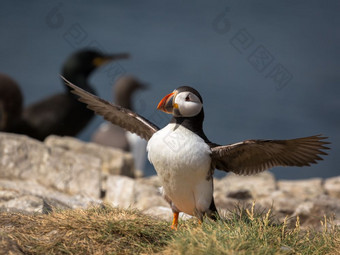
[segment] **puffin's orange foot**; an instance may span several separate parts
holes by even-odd
[[[177,225],[171,225],[171,229],[174,230],[178,231],[177,230],[177,227],[178,229]]]
[[[171,229],[176,230],[177,230],[178,224],[178,222],[179,212],[174,212],[173,215],[173,221],[171,227]]]

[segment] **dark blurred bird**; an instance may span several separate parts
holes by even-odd
[[[19,117],[22,113],[22,108],[23,100],[21,91],[19,86],[13,79],[6,75],[0,73],[0,131],[7,131],[12,130],[17,125],[19,121]]]
[[[92,141],[99,144],[113,147],[121,149],[125,151],[130,151],[133,155],[135,164],[135,168],[143,171],[145,163],[146,157],[146,141],[138,136],[130,132],[126,131],[122,128],[109,122],[103,122],[99,127],[92,136]],[[123,76],[117,80],[113,87],[113,93],[114,103],[125,108],[130,110],[134,110],[133,105],[132,99],[134,94],[139,90],[143,90],[148,87],[133,76]]]
[[[71,94],[68,87],[65,86],[66,91],[46,98],[40,101],[22,109],[22,98],[20,89],[14,89],[14,82],[9,81],[8,77],[2,79],[0,84],[1,98],[1,131],[24,134],[39,140],[43,140],[48,136],[52,134],[63,136],[75,136],[87,125],[94,116],[92,111],[84,108],[75,95]],[[124,59],[128,57],[128,54],[105,55],[98,51],[88,49],[81,50],[71,55],[64,63],[62,69],[62,74],[70,80],[78,84],[83,89],[92,93],[95,93],[93,89],[88,82],[89,75],[99,67],[113,60]]]
[[[160,129],[148,120],[129,110],[110,103],[87,92],[68,82],[74,93],[80,96],[80,101],[86,103],[88,107],[109,121],[139,135],[148,141],[147,149],[149,160],[154,166],[163,186],[164,196],[171,206],[174,215],[172,228],[177,229],[179,211],[198,217],[201,222],[205,215],[214,220],[219,216],[213,198],[213,173],[215,168],[224,171],[244,175],[252,175],[263,171],[275,166],[308,166],[322,159],[319,155],[328,155],[322,150],[329,149],[323,145],[329,143],[323,140],[327,138],[319,135],[287,140],[248,140],[228,145],[221,145],[210,142],[204,133],[203,128],[204,115],[202,98],[198,91],[188,86],[180,87],[164,97],[158,105],[157,109],[174,116],[166,127]]]

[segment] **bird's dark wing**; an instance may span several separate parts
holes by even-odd
[[[160,129],[155,125],[139,115],[132,111],[117,105],[113,104],[94,95],[78,87],[62,77],[66,84],[66,85],[74,89],[70,92],[79,96],[79,101],[87,104],[87,108],[91,109],[96,113],[102,116],[107,120],[114,124],[119,126],[133,133],[135,133],[144,139],[149,140],[153,134]]]
[[[323,160],[319,155],[328,155],[321,150],[329,149],[330,148],[323,146],[330,143],[322,140],[328,138],[317,135],[313,136],[288,140],[249,140],[225,146],[212,146],[212,158],[213,166],[219,170],[228,171],[243,175],[249,175],[261,172],[275,166],[308,166],[312,163],[317,163],[316,160]]]

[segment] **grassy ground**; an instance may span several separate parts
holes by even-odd
[[[132,210],[122,210],[110,207],[104,207],[85,210],[69,210],[56,212],[46,215],[27,215],[15,213],[0,212],[0,253],[8,254],[10,250],[30,254],[164,254],[340,254],[340,229],[332,225],[325,219],[322,223],[324,227],[322,232],[300,230],[298,220],[293,228],[288,228],[286,224],[272,224],[270,212],[257,214],[252,209],[246,210],[239,210],[232,213],[225,219],[214,222],[207,220],[200,226],[195,219],[181,222],[178,231],[170,230],[170,223],[152,218]]]

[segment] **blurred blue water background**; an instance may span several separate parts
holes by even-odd
[[[59,75],[62,63],[75,50],[90,46],[108,52],[131,52],[132,59],[121,61],[102,68],[91,77],[91,82],[101,97],[111,100],[111,85],[120,74],[132,74],[151,85],[151,89],[135,96],[135,106],[138,112],[163,128],[170,117],[156,111],[156,105],[162,97],[180,85],[190,85],[198,89],[203,97],[206,116],[205,123],[205,132],[212,141],[222,144],[227,144],[247,139],[286,139],[323,133],[332,142],[330,155],[317,165],[303,168],[276,168],[271,171],[280,179],[293,179],[336,176],[340,174],[340,134],[340,1],[333,1],[206,1],[91,1],[87,0],[55,1],[34,1],[15,0],[2,2],[0,10],[0,72],[8,74],[21,85],[26,105],[63,90]],[[98,116],[78,137],[83,140],[88,141],[93,131],[103,120]],[[147,165],[147,175],[155,174],[152,166]]]

